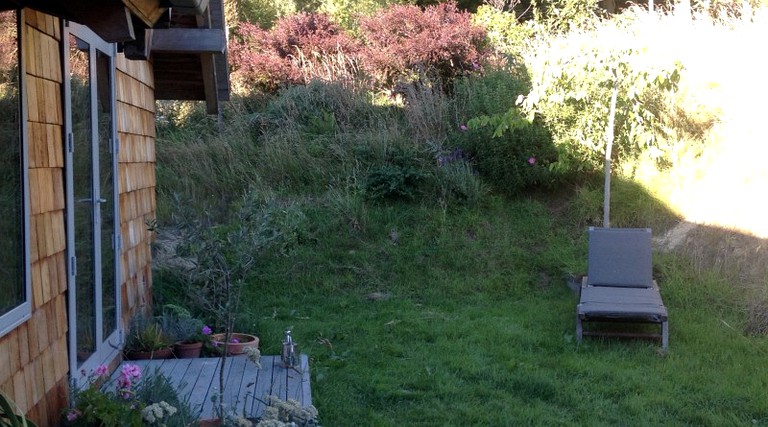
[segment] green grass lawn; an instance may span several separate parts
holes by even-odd
[[[663,356],[658,342],[587,338],[581,345],[574,340],[576,296],[566,287],[566,275],[583,273],[586,267],[586,240],[584,230],[564,223],[542,203],[530,200],[496,199],[477,209],[426,207],[415,204],[368,204],[363,231],[355,230],[319,202],[304,208],[309,225],[300,243],[285,255],[262,261],[257,280],[249,284],[240,306],[239,328],[259,334],[264,354],[279,354],[283,328],[291,327],[302,352],[310,356],[313,401],[319,410],[322,426],[367,425],[768,425],[768,372],[764,368],[768,347],[766,339],[745,337],[741,332],[743,317],[732,288],[720,278],[695,272],[681,256],[657,253],[654,263],[670,316],[670,349]],[[156,274],[157,293],[163,295],[172,286]]]

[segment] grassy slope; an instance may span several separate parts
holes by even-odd
[[[308,196],[295,187],[280,198],[295,198],[307,216],[307,229],[301,243],[285,256],[264,259],[258,275],[244,297],[239,327],[259,334],[265,354],[278,354],[283,329],[291,326],[303,352],[311,357],[312,393],[324,425],[768,425],[768,402],[764,397],[768,375],[762,368],[768,349],[767,340],[743,335],[745,320],[740,289],[727,280],[740,274],[718,270],[687,253],[655,254],[655,268],[670,315],[670,351],[659,355],[657,343],[591,339],[578,346],[574,338],[576,297],[565,287],[565,275],[583,273],[587,262],[583,227],[599,219],[600,185],[582,187],[577,198],[565,190],[551,206],[565,207],[569,214],[529,198],[490,198],[478,207],[441,209],[435,202],[382,204],[346,200],[343,190],[334,202],[328,194]],[[310,146],[297,144],[289,154],[260,151],[294,143],[300,136],[271,129],[256,144],[230,151],[227,146],[199,140],[199,152],[180,145],[171,148],[189,156],[170,174],[180,181],[193,163],[206,173],[176,186],[201,187],[218,197],[229,192],[232,199],[249,185],[264,186],[267,174],[279,175],[278,160],[293,161],[308,179],[329,174],[321,162],[296,162],[307,157]],[[654,188],[654,194],[669,201],[677,212],[688,214],[679,199],[707,193],[707,180],[696,180],[718,162],[718,150],[682,158],[666,174],[648,175],[638,168],[638,178]],[[665,206],[636,186],[617,184],[612,207],[614,225],[652,225],[656,234],[674,220]],[[693,95],[706,96],[709,79],[683,88],[683,95],[691,97],[691,115],[700,101],[704,123],[715,115],[716,107]],[[707,147],[723,148],[738,135],[724,132],[737,126],[736,117],[748,117],[731,112],[729,122],[714,125]],[[391,132],[388,127],[356,130],[367,143]],[[170,294],[174,286],[155,274],[156,294]],[[250,138],[251,126],[214,140]],[[732,169],[724,168],[717,177],[737,188]],[[209,181],[213,175],[228,178],[228,188]],[[743,182],[760,183],[765,174],[759,172]],[[171,159],[158,147],[159,167]],[[752,166],[762,157],[752,154],[743,159]],[[742,152],[761,153],[761,147],[739,148]],[[362,230],[352,229],[347,213]],[[712,249],[723,248],[721,240],[712,242]]]
[[[768,405],[761,396],[768,383],[768,374],[758,369],[768,351],[768,342],[746,338],[738,332],[739,314],[722,281],[697,277],[684,261],[668,255],[656,257],[663,292],[671,314],[671,349],[665,357],[659,356],[657,343],[591,339],[578,346],[574,338],[576,298],[565,285],[564,274],[584,269],[585,243],[581,233],[568,233],[538,201],[497,199],[484,208],[447,212],[417,205],[369,206],[367,229],[362,233],[346,229],[320,207],[309,211],[313,238],[286,257],[269,260],[247,293],[241,326],[259,333],[265,354],[278,354],[282,329],[291,325],[303,352],[311,356],[313,401],[320,411],[322,425],[673,425],[747,425],[768,423]],[[386,294],[386,299],[370,299],[372,292]],[[396,245],[389,236],[393,228],[399,233]]]

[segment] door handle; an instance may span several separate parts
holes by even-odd
[[[94,200],[95,199],[89,198],[84,198],[82,199],[78,199],[77,202],[80,203],[105,203],[108,201],[104,198],[102,198]]]

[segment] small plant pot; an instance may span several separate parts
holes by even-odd
[[[126,357],[130,360],[139,360],[162,359],[168,359],[173,357],[173,349],[170,347],[152,351],[140,351],[130,350],[126,352]]]
[[[196,358],[200,357],[201,351],[203,346],[203,342],[195,342],[189,343],[180,341],[174,344],[174,353],[177,358]]]
[[[227,347],[228,351],[228,355],[239,355],[244,353],[245,349],[251,347],[258,348],[259,338],[253,335],[238,333],[232,333],[230,337],[230,341]],[[223,352],[225,344],[224,342],[225,338],[225,333],[211,335],[212,344],[218,352]],[[233,342],[234,339],[238,342]]]

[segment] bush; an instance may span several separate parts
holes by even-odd
[[[549,185],[555,182],[556,176],[550,172],[550,164],[557,160],[557,152],[547,131],[537,122],[522,125],[495,137],[492,128],[473,126],[469,129],[464,124],[472,117],[500,114],[511,109],[516,109],[515,102],[518,96],[526,92],[528,87],[527,77],[520,70],[510,69],[490,69],[483,75],[478,75],[456,81],[455,90],[455,113],[458,123],[452,134],[450,145],[464,150],[472,159],[480,175],[496,188],[508,194],[515,194],[527,188],[542,185]]]
[[[453,151],[439,156],[435,179],[439,187],[440,193],[440,198],[443,203],[456,202],[472,206],[481,203],[484,197],[488,195],[489,191],[488,187],[478,175],[470,159],[460,150],[458,149]]]
[[[296,2],[292,0],[242,0],[234,2],[228,2],[227,8],[235,8],[238,21],[256,24],[261,28],[268,29],[272,27],[277,20],[283,17],[295,14],[297,10]]]
[[[424,153],[420,153],[416,145],[411,149],[404,148],[405,144],[400,143],[385,154],[385,158],[372,161],[369,171],[364,181],[364,193],[369,199],[410,200],[414,199],[424,191],[428,175],[425,170],[423,158]]]
[[[375,117],[374,110],[367,98],[362,94],[337,83],[316,81],[303,86],[295,86],[287,88],[266,107],[266,114],[280,127],[291,127],[316,134],[318,129],[337,129],[342,132],[350,131],[363,127]],[[319,132],[332,134],[334,132]]]
[[[262,29],[255,25],[247,23],[241,23],[233,33],[229,46],[229,61],[231,68],[231,75],[235,92],[247,93],[253,90],[259,90],[271,93],[286,84],[297,80],[298,73],[294,69],[290,60],[279,55],[273,48],[270,32]]]
[[[230,63],[232,67],[232,77],[236,91],[245,93],[255,90],[273,92],[283,86],[290,84],[304,84],[319,74],[310,70],[317,68],[323,70],[329,67],[336,68],[330,75],[340,75],[345,76],[354,73],[355,68],[353,56],[359,49],[359,43],[331,21],[326,14],[301,13],[279,19],[272,30],[264,30],[253,24],[243,23],[238,26],[230,45]]]
[[[336,24],[331,21],[328,15],[320,13],[301,13],[283,18],[276,23],[271,35],[271,41],[272,47],[280,57],[285,58],[295,57],[299,51],[306,53],[315,52],[321,55],[326,54],[333,54],[339,50],[349,53],[355,53],[359,48],[358,43]]]
[[[423,74],[434,81],[441,81],[447,85],[452,84],[454,78],[475,71],[480,67],[481,57],[485,35],[481,27],[472,25],[470,14],[458,10],[455,3],[446,3],[428,7],[423,10],[416,6],[396,5],[383,10],[372,16],[361,19],[361,36],[366,44],[362,57],[363,67],[377,87],[391,88],[400,80],[410,81]]]
[[[521,58],[524,51],[528,44],[528,40],[533,36],[534,31],[532,26],[519,24],[516,14],[512,12],[506,12],[487,5],[483,5],[478,8],[477,13],[473,15],[473,22],[477,25],[484,27],[486,32],[489,45],[495,51],[502,54],[510,55],[516,58]]]
[[[554,183],[555,177],[548,166],[557,160],[557,153],[546,130],[536,123],[531,125],[515,129],[499,137],[494,138],[490,129],[472,129],[455,136],[454,144],[464,148],[472,157],[479,173],[496,188],[506,194],[515,194],[532,187],[541,186],[550,186]]]

